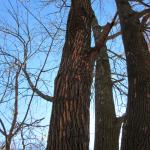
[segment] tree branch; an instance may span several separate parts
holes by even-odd
[[[11,125],[11,126],[8,137],[11,138],[13,134],[13,130],[14,130],[16,125],[18,113],[18,87],[19,89],[18,84],[18,80],[21,69],[22,66],[20,66],[18,71],[16,72],[15,83],[15,95],[14,110],[13,114],[14,113],[13,115],[13,119]]]
[[[89,53],[92,58],[93,60],[93,58],[95,59],[97,57],[100,50],[105,44],[106,41],[108,37],[108,35],[110,32],[110,31],[112,28],[116,20],[117,16],[118,13],[116,13],[111,23],[107,23],[104,27],[99,26],[98,22],[95,15],[93,18],[92,25],[93,34],[94,34],[95,43],[95,47],[93,49],[92,47],[90,52],[91,53]]]
[[[129,0],[132,1],[136,1],[146,7],[149,7],[150,8],[149,2],[148,4],[147,4],[141,0]]]
[[[6,129],[2,120],[0,118],[0,123],[3,129],[3,132],[1,129],[0,131],[6,138],[7,134]]]
[[[137,18],[140,18],[144,16],[145,14],[149,14],[150,13],[150,9],[144,9],[144,10],[135,14],[136,19]]]
[[[55,98],[50,96],[43,93],[37,88],[36,89],[36,85],[35,87],[31,80],[28,73],[27,72],[23,67],[23,71],[28,82],[31,88],[37,95],[46,100],[50,102],[54,102],[54,100]]]
[[[111,40],[116,38],[117,37],[122,34],[120,30],[119,32],[118,32],[107,37],[107,40]]]

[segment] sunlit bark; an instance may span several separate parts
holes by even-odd
[[[63,49],[63,53],[60,68],[58,72],[57,76],[55,80],[55,89],[54,94],[55,100],[53,104],[52,113],[49,132],[48,139],[47,150],[88,150],[89,144],[89,115],[90,95],[90,91],[92,79],[93,62],[90,58],[87,53],[90,49],[91,25],[92,20],[92,16],[91,5],[89,0],[72,0],[70,11],[67,24],[66,41]]]

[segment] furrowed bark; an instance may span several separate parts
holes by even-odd
[[[93,19],[93,13],[90,2],[89,0],[72,0],[71,6],[68,18],[67,26],[66,41],[64,46],[62,58],[60,68],[58,72],[57,76],[55,80],[55,87],[54,94],[55,100],[53,104],[52,113],[49,132],[48,139],[47,150],[89,150],[89,114],[90,96],[91,86],[93,75],[93,68],[95,59],[92,54],[90,46],[91,28],[91,23]],[[107,33],[103,32],[105,35],[101,38],[100,45],[101,46],[103,45],[110,29],[107,28]],[[94,51],[98,48],[96,47]],[[111,23],[109,27],[112,25]]]
[[[107,47],[105,46],[99,50],[100,52],[98,56],[99,56],[96,62],[96,67],[95,86],[95,141],[94,150],[115,150],[119,149],[119,136],[121,124],[121,121],[116,117],[114,104],[113,97],[112,88],[111,73],[108,55],[107,52]],[[95,41],[100,41],[100,39],[102,32],[102,27],[98,25],[96,18],[95,19],[92,23],[93,31],[95,39]]]
[[[47,150],[89,150],[89,117],[90,95],[90,90],[92,81],[93,63],[90,58],[87,54],[87,52],[90,48],[91,27],[92,17],[91,5],[89,0],[72,0],[72,2],[68,18],[67,26],[66,39],[65,45],[64,45],[62,58],[59,70],[57,76],[55,80],[55,87],[54,94],[55,100],[53,103],[52,112],[48,137]]]
[[[119,136],[121,124],[122,122],[116,117],[114,103],[113,99],[112,86],[111,75],[109,62],[108,58],[107,49],[106,47],[103,47],[101,50],[99,58],[96,62],[96,69],[95,88],[95,145],[94,150],[111,150],[115,150],[119,149]]]
[[[122,33],[123,42],[124,44],[127,61],[128,82],[129,84],[128,96],[128,100],[126,114],[126,121],[124,122],[122,139],[122,143],[121,150],[149,150],[150,148],[150,54],[148,50],[148,46],[141,30],[141,24],[138,18],[134,17],[136,12],[133,11],[128,1],[124,0],[116,0],[118,10],[119,14]]]

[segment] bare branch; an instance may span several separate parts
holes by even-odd
[[[42,93],[37,87],[36,89],[36,85],[35,87],[31,80],[28,73],[27,72],[23,67],[23,71],[30,86],[33,91],[39,96],[45,100],[52,102],[54,102],[54,97],[52,97]]]
[[[13,120],[11,124],[11,129],[10,127],[9,136],[8,134],[9,138],[11,138],[13,134],[13,130],[14,130],[16,125],[18,113],[18,87],[19,89],[18,84],[18,80],[21,69],[21,66],[20,66],[18,71],[16,72],[15,83],[15,98],[14,109]]]
[[[149,7],[150,9],[150,7],[149,3],[146,3],[141,0],[129,0],[131,1],[135,1],[136,3],[136,1],[146,7]]]
[[[138,13],[137,12],[135,16],[139,18],[143,17],[145,15],[150,13],[150,9],[144,9],[144,10]]]
[[[116,80],[115,78],[115,81],[112,81],[112,84],[115,84],[119,82],[119,83],[125,80],[123,77],[122,79]],[[114,78],[113,77],[113,79],[114,79]]]
[[[0,130],[2,134],[6,137],[7,135],[6,129],[4,124],[2,120],[0,118],[0,123],[3,129],[3,130],[4,131]]]
[[[112,40],[119,36],[120,34],[121,36],[121,31],[118,32],[107,37],[107,40]]]
[[[93,19],[92,25],[92,29],[94,34],[95,44],[95,46],[96,47],[92,48],[91,53],[94,54],[92,53],[97,51],[98,53],[99,51],[104,45],[108,37],[108,35],[114,24],[117,17],[117,13],[116,13],[111,23],[107,23],[104,27],[103,29],[102,27],[98,25],[98,22],[95,16]],[[97,57],[97,54],[96,55]],[[95,55],[94,56],[95,58]]]

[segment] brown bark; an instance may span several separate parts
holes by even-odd
[[[9,137],[6,137],[6,141],[5,145],[6,143],[5,148],[6,150],[10,150],[11,140]]]
[[[87,53],[90,48],[91,26],[92,16],[91,5],[89,0],[72,0],[70,12],[68,18],[67,26],[66,41],[64,46],[62,58],[60,68],[58,72],[57,76],[55,80],[55,87],[54,94],[55,100],[53,104],[52,111],[49,133],[48,137],[47,150],[88,150],[89,146],[89,115],[90,95],[90,91],[92,79],[93,63]]]
[[[148,46],[141,30],[141,25],[139,19],[136,14],[132,9],[127,0],[116,0],[118,10],[119,14],[122,33],[123,41],[124,44],[127,61],[128,82],[129,84],[128,97],[128,101],[126,113],[126,120],[124,123],[122,139],[122,143],[121,150],[149,150],[150,148],[150,54],[148,51]]]
[[[102,36],[94,48],[90,48],[91,27],[91,23],[93,19],[93,12],[91,7],[90,0],[71,0],[71,6],[68,18],[67,26],[66,41],[64,46],[62,58],[59,70],[56,79],[55,78],[54,100],[50,125],[49,133],[48,137],[47,150],[88,150],[89,146],[89,115],[90,95],[94,62],[100,48],[102,48],[108,35],[110,30],[114,23],[115,17],[111,24],[107,24],[107,25],[103,32]]]
[[[115,150],[119,149],[119,136],[121,124],[121,120],[116,117],[114,104],[112,91],[112,87],[111,74],[108,56],[106,47],[105,47],[101,49],[101,50],[99,59],[96,62],[96,69],[95,88],[95,141],[94,150]]]
[[[107,52],[107,47],[105,46],[100,50],[99,57],[96,62],[96,67],[95,86],[95,141],[94,150],[115,150],[119,149],[119,136],[121,124],[121,119],[117,118],[115,112],[115,108],[113,98],[112,88],[111,73],[108,55]],[[94,35],[95,40],[99,41],[101,36],[102,27],[98,25],[98,22],[96,18],[92,20],[92,28]]]

